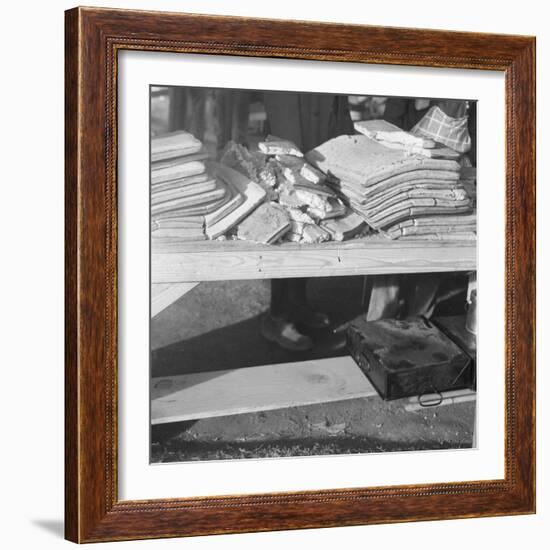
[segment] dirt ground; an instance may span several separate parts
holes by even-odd
[[[405,410],[406,399],[387,402],[376,396],[329,403],[295,407],[271,411],[241,414],[195,421],[154,426],[151,433],[151,462],[250,458],[462,448],[471,448],[475,415],[475,402],[461,403],[412,411]],[[329,332],[312,334],[317,344],[312,351],[299,353],[286,351],[263,339],[259,331],[261,317],[269,307],[269,280],[202,283],[157,316],[151,323],[152,377],[281,363],[348,354],[341,336]],[[363,277],[312,278],[308,284],[308,298],[313,307],[330,314],[334,327],[363,313],[366,307],[362,302],[367,300]],[[460,295],[439,307],[438,315],[449,315],[463,312],[464,297]],[[462,283],[461,275],[446,280],[443,285],[450,288]]]

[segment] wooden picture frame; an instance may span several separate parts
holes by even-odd
[[[533,37],[210,16],[76,7],[66,12],[66,171],[66,357],[65,429],[66,445],[66,539],[77,542],[88,542],[368,524],[535,513],[535,41]],[[139,501],[120,501],[117,494],[117,169],[117,54],[122,50],[134,50],[269,57],[431,67],[447,67],[499,71],[505,74],[506,100],[506,347],[505,478],[468,482],[228,496]]]

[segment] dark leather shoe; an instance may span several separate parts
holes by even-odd
[[[307,336],[300,333],[294,324],[286,320],[274,317],[268,314],[263,318],[261,329],[261,334],[268,340],[276,343],[283,348],[292,351],[306,351],[313,348],[313,341]]]
[[[330,318],[325,313],[313,311],[306,306],[297,306],[292,314],[292,317],[295,322],[303,325],[311,329],[324,329],[330,327]]]

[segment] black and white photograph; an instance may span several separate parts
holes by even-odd
[[[150,237],[151,255],[150,384],[150,463],[276,458],[476,448],[476,363],[477,253],[476,172],[477,102],[473,99],[360,95],[175,86],[150,86]]]

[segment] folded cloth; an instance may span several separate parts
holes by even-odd
[[[428,226],[441,224],[441,216],[432,217],[426,216],[428,217],[412,218],[397,224],[387,229],[389,230],[413,226]],[[477,221],[477,217],[475,213],[468,213],[470,214],[452,215],[447,215],[444,217],[445,223],[455,226],[463,225],[464,226],[476,226]]]
[[[390,149],[363,135],[350,136],[344,135],[330,140],[312,150],[306,154],[306,160],[324,172],[332,174],[338,178],[352,184],[360,186],[370,186],[394,176],[418,170],[449,171],[458,172],[460,168],[459,164],[453,160],[434,159],[415,154],[411,155],[401,150]]]
[[[367,208],[362,208],[362,212],[370,218],[368,219],[377,220],[382,219],[392,215],[396,212],[410,208],[439,207],[447,208],[452,210],[454,208],[471,207],[471,202],[469,198],[448,200],[446,199],[422,198],[415,198],[411,199],[402,200],[387,207],[379,208],[375,210],[370,210]]]
[[[167,219],[172,219],[182,217],[189,217],[204,216],[215,211],[226,203],[230,201],[232,197],[230,193],[228,193],[220,199],[208,203],[196,205],[180,207],[173,210],[169,210],[165,211],[152,213],[152,219],[155,221]]]
[[[469,151],[471,147],[471,139],[468,129],[468,116],[456,118],[451,117],[444,113],[440,106],[434,105],[427,112],[419,122],[415,125],[411,131],[414,135],[432,139],[460,153],[465,153]]]
[[[472,241],[477,239],[476,233],[472,232],[462,232],[458,233],[453,233],[418,235],[410,235],[401,237],[402,240],[410,240],[417,241],[415,240],[426,241]]]
[[[350,200],[362,205],[375,205],[393,197],[401,193],[412,192],[412,196],[429,196],[441,194],[445,195],[458,190],[467,192],[461,184],[450,182],[439,182],[436,180],[422,180],[412,185],[406,183],[400,184],[381,192],[370,195],[364,195],[357,193],[352,189],[342,185],[341,190],[342,194]]]
[[[445,216],[441,216],[440,225],[422,226],[413,226],[397,229],[384,231],[384,234],[388,236],[392,239],[396,239],[403,236],[436,234],[445,235],[451,233],[475,233],[476,228],[475,225],[468,226],[462,225],[453,225],[445,223]]]
[[[152,192],[161,192],[166,191],[177,188],[181,188],[187,186],[205,182],[213,178],[211,175],[205,171],[203,173],[193,176],[184,177],[166,182],[162,183],[155,183],[151,186],[152,188]]]
[[[426,205],[447,204],[452,206],[453,203],[468,204],[469,198],[464,189],[457,189],[443,192],[430,189],[426,190],[422,189],[412,189],[405,192],[399,193],[392,197],[386,197],[382,200],[369,202],[363,206],[363,211],[370,216],[372,216],[386,212],[391,208],[397,208],[401,206],[413,206]]]
[[[228,193],[226,186],[218,184],[218,186],[212,191],[201,193],[195,195],[177,198],[157,204],[153,204],[151,207],[151,211],[153,215],[171,210],[175,210],[189,206],[191,207],[213,203],[225,197]]]
[[[202,147],[202,143],[191,134],[185,131],[178,131],[153,137],[151,141],[151,157],[152,161],[162,160],[185,155],[196,153],[200,151]]]
[[[190,229],[203,228],[205,223],[204,216],[189,216],[187,217],[180,217],[161,219],[153,219],[151,225],[151,230],[166,229]]]
[[[167,182],[181,179],[186,177],[193,176],[204,173],[206,169],[205,164],[199,160],[182,163],[168,164],[161,167],[155,168],[152,170],[151,177],[151,183],[154,184]]]
[[[226,217],[239,207],[245,201],[245,197],[232,182],[226,179],[225,182],[231,197],[228,201],[221,205],[217,209],[210,213],[206,214],[204,218],[206,227],[209,228]]]
[[[153,231],[151,235],[153,239],[165,241],[168,240],[179,240],[188,241],[205,240],[206,236],[202,228],[186,229],[188,228],[169,228],[165,229],[160,229]]]
[[[434,184],[452,182],[457,182],[460,178],[459,172],[454,170],[440,170],[423,169],[407,172],[386,178],[373,185],[366,187],[361,187],[361,192],[366,195],[372,195],[376,193],[381,192],[395,185],[406,183],[413,185],[420,183],[424,180],[429,180],[434,182]],[[349,183],[344,180],[346,184]]]
[[[239,172],[223,165],[219,165],[217,171],[217,176],[223,179],[225,182],[234,186],[245,199],[240,205],[220,220],[206,228],[206,234],[210,239],[214,239],[222,235],[242,221],[251,212],[260,204],[265,200],[266,193],[260,186]],[[230,192],[227,196],[231,196]]]
[[[357,194],[367,197],[371,197],[388,191],[397,186],[405,187],[428,183],[439,186],[446,186],[457,183],[459,180],[458,172],[449,171],[423,170],[419,170],[391,177],[368,187],[358,185],[345,180],[340,180],[338,183],[332,184],[332,188],[343,190],[351,190]]]
[[[374,229],[386,229],[391,226],[408,219],[423,216],[434,216],[442,214],[450,214],[454,215],[459,214],[471,213],[472,209],[471,204],[469,200],[461,201],[453,201],[453,205],[437,203],[438,201],[433,201],[437,204],[422,204],[420,199],[412,206],[404,206],[403,208],[393,207],[382,213],[371,216],[362,209],[352,204],[352,208],[360,215],[364,218],[367,223]]]
[[[178,199],[212,191],[214,191],[218,186],[217,179],[210,179],[205,182],[193,185],[190,185],[180,188],[171,189],[166,191],[157,192],[153,191],[151,197],[151,204],[154,205]]]

